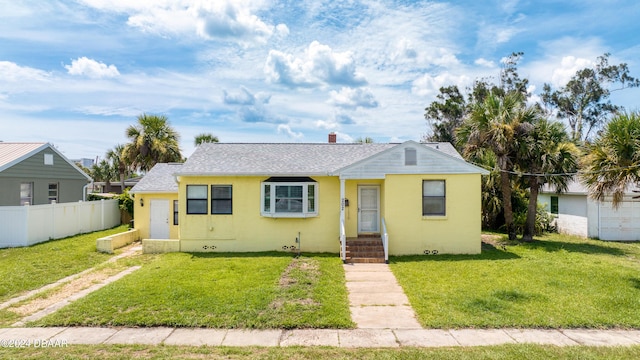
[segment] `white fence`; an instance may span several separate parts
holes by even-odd
[[[46,205],[20,206],[8,206],[0,207],[0,248],[26,246],[35,244],[53,239],[57,239],[73,235],[111,228],[120,223],[120,213],[117,200],[102,200],[86,202],[50,204]]]

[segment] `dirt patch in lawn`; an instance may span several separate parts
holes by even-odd
[[[290,305],[315,306],[320,305],[312,297],[313,290],[319,278],[320,274],[319,264],[316,260],[308,258],[294,258],[284,271],[281,276],[278,283],[280,289],[279,294],[270,304],[269,308],[276,310],[284,308],[285,304]]]
[[[94,285],[103,282],[112,276],[122,271],[124,267],[116,265],[103,268],[92,268],[75,275],[70,276],[68,281],[63,279],[59,285],[52,287],[49,285],[40,289],[36,289],[33,293],[21,296],[23,299],[17,298],[13,300],[14,304],[6,307],[7,310],[24,317],[34,314],[39,311],[61,302]],[[112,263],[122,258],[135,256],[140,254],[141,250],[140,244],[136,242],[127,246],[122,248],[122,253],[111,258],[105,263]]]
[[[48,307],[68,298],[72,295],[106,279],[119,271],[115,269],[104,269],[91,272],[67,283],[61,287],[54,290],[46,296],[33,299],[21,305],[8,308],[8,310],[22,316],[26,316]]]
[[[501,246],[505,244],[505,243],[502,239],[501,235],[481,234],[481,240],[483,243],[491,245],[495,247]]]
[[[320,273],[318,263],[312,259],[306,258],[294,258],[282,274],[279,282],[279,286],[285,288],[298,284],[301,280],[306,279],[315,283]]]

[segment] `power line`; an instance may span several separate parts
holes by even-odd
[[[468,161],[472,164],[490,171],[505,172],[513,175],[522,176],[552,177],[557,176],[575,176],[581,174],[600,174],[609,173],[615,171],[619,171],[628,170],[636,168],[640,168],[640,164],[630,166],[626,167],[616,168],[608,170],[594,171],[585,171],[579,170],[575,172],[565,173],[537,173],[523,172],[508,170],[499,169],[489,167],[483,164],[479,164],[474,162]]]

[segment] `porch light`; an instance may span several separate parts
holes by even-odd
[[[144,207],[144,199],[142,198],[140,198],[140,206],[143,207]]]

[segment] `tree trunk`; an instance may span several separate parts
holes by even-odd
[[[124,193],[125,187],[125,176],[124,172],[120,172],[119,177],[120,175],[121,192],[122,193]]]
[[[516,240],[516,235],[515,228],[513,225],[513,215],[511,199],[511,185],[510,181],[509,174],[505,169],[501,167],[500,177],[501,181],[501,188],[503,199],[503,204],[505,225],[509,240]]]
[[[535,234],[535,225],[537,213],[537,199],[539,190],[539,186],[538,177],[532,175],[529,180],[530,188],[530,194],[527,212],[526,223],[523,235],[523,241],[528,242],[533,241],[533,237]]]

